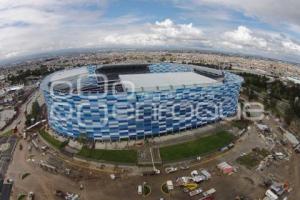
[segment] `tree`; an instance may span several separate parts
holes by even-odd
[[[273,98],[271,98],[270,101],[269,105],[270,103],[270,107],[272,107],[276,108],[277,104],[277,99]]]
[[[290,125],[293,120],[295,116],[294,110],[289,106],[286,110],[285,108],[284,117],[285,123],[288,125]]]
[[[41,108],[38,102],[39,101],[35,101],[34,103],[33,101],[31,115],[35,122],[39,120],[41,111]]]
[[[88,137],[86,133],[80,133],[78,137],[78,142],[82,144],[86,144],[88,140]]]
[[[28,115],[26,115],[26,119],[25,124],[27,127],[31,125],[32,125],[32,120],[31,122],[32,116],[30,114]]]
[[[269,109],[270,107],[270,101],[268,96],[265,96],[264,99],[263,103],[265,107],[265,109]]]
[[[254,100],[258,98],[257,94],[251,89],[249,89],[249,93],[248,96],[249,100]]]

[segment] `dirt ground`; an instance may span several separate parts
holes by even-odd
[[[14,180],[12,199],[17,199],[19,194],[26,194],[32,190],[36,195],[36,200],[43,200],[60,199],[54,195],[55,190],[60,190],[80,194],[80,199],[89,200],[113,200],[120,199],[124,200],[147,199],[152,199],[157,200],[162,197],[166,199],[199,199],[201,196],[191,198],[179,188],[175,188],[168,196],[161,191],[161,185],[168,180],[175,181],[177,177],[188,176],[193,169],[199,169],[204,168],[208,170],[212,173],[212,179],[208,181],[201,183],[200,186],[204,191],[214,187],[217,191],[215,196],[217,200],[231,200],[238,196],[244,196],[250,199],[262,199],[266,190],[262,185],[264,178],[272,176],[281,181],[288,181],[293,190],[288,196],[291,200],[296,200],[300,199],[300,191],[296,188],[300,188],[300,155],[292,153],[289,160],[276,161],[262,172],[258,172],[254,169],[249,169],[236,163],[236,159],[243,153],[250,152],[254,147],[265,148],[269,147],[260,136],[254,125],[252,125],[250,130],[241,138],[237,142],[234,148],[225,153],[214,155],[203,159],[199,162],[192,165],[189,169],[181,170],[171,174],[165,174],[161,167],[162,175],[143,177],[144,176],[121,175],[121,179],[111,180],[108,173],[92,172],[85,170],[78,170],[76,179],[67,176],[63,174],[57,174],[43,170],[38,164],[42,160],[47,160],[49,155],[44,155],[40,152],[33,149],[31,153],[28,152],[28,141],[20,140],[23,146],[23,150],[20,150],[18,145],[14,154],[14,158],[8,170],[7,177]],[[222,161],[226,161],[237,167],[237,172],[229,176],[221,174],[215,166]],[[145,182],[151,186],[151,192],[149,196],[144,197],[137,195],[137,185],[142,184]],[[276,131],[276,122],[271,119],[265,123],[269,125]],[[22,174],[29,173],[31,174],[22,180]],[[84,184],[84,189],[80,190],[80,184]]]

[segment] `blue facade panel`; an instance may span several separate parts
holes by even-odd
[[[195,85],[193,86],[160,91],[128,93],[124,92],[112,95],[94,94],[72,94],[65,98],[64,95],[53,94],[47,90],[43,90],[48,110],[48,118],[50,127],[55,130],[58,134],[68,137],[77,137],[83,133],[96,140],[118,140],[122,138],[131,138],[129,139],[143,138],[146,136],[155,136],[167,133],[174,133],[188,129],[197,127],[220,120],[233,115],[237,112],[240,87],[243,80],[238,76],[225,71],[224,81],[217,85],[199,86]],[[183,65],[163,64],[149,65],[150,73],[179,72],[188,72],[193,70]],[[93,73],[95,69],[91,67],[88,68],[89,73]],[[96,81],[92,78],[92,82]]]

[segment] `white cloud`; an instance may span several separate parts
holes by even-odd
[[[108,47],[112,46],[121,47],[170,47],[185,48],[189,47],[198,48],[205,47],[217,50],[230,50],[247,53],[290,54],[300,55],[300,44],[295,40],[279,33],[250,28],[243,25],[234,28],[216,23],[212,23],[209,27],[195,26],[187,18],[183,24],[168,18],[154,23],[146,22],[147,16],[136,16],[131,13],[122,16],[110,18],[105,18],[107,4],[112,2],[107,0],[13,0],[0,0],[0,58],[8,58],[28,54],[68,48],[95,47]],[[220,6],[215,10],[213,6],[196,16],[202,18],[208,16],[202,23],[210,23],[209,18],[215,16],[214,20],[222,20],[231,21],[233,16],[226,10],[220,13],[223,7],[244,11],[251,16],[259,17],[264,20],[288,22],[290,29],[296,31],[300,29],[296,22],[298,17],[300,25],[300,14],[282,2],[275,3],[274,0],[266,0],[271,8],[265,8],[267,3],[256,0],[248,1],[230,0],[226,1],[216,0],[189,0],[189,2],[184,1],[185,5],[192,10],[196,10],[203,4]],[[280,12],[276,16],[272,12],[277,10],[279,5],[289,17],[282,17]],[[294,7],[299,7],[297,2],[291,2]],[[265,13],[260,10],[266,9]]]
[[[300,53],[300,44],[298,44],[290,40],[286,40],[288,41],[282,41],[282,45],[287,51]]]
[[[255,36],[251,30],[244,26],[239,26],[237,30],[225,32],[224,37],[225,40],[228,44],[235,45],[239,48],[242,48],[243,46],[247,47],[251,47],[265,49],[267,46],[267,41],[263,38]]]
[[[74,48],[85,47],[93,40],[95,41],[101,34],[95,35],[95,32],[99,32],[104,27],[98,27],[97,24],[103,17],[104,9],[107,6],[108,0],[63,0],[65,1],[57,0],[12,0],[1,0],[0,5],[0,57],[5,58],[27,54],[36,53],[44,51],[54,50],[68,48]],[[126,21],[133,20],[133,17],[127,16],[125,20],[122,21],[125,25]],[[93,6],[92,10],[88,9]],[[93,38],[89,38],[93,34]]]
[[[104,42],[110,44],[114,44],[134,46],[140,45],[147,46],[158,46],[167,45],[176,46],[180,46],[184,45],[186,48],[190,45],[195,45],[203,40],[203,34],[201,29],[195,27],[191,24],[175,24],[170,18],[160,22],[158,20],[153,24],[148,24],[141,30],[134,30],[134,32],[113,34],[108,36],[104,38]]]
[[[252,30],[247,27],[243,26],[239,26],[237,29],[225,32],[223,36],[219,38],[217,38],[214,47],[217,48],[218,46],[222,47],[226,50],[235,51],[235,52],[256,54],[263,55],[276,56],[280,58],[287,56],[291,56],[298,57],[300,54],[300,45],[298,41],[293,40],[285,35],[274,32],[258,30]]]

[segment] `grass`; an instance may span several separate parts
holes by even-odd
[[[267,150],[263,149],[256,149],[258,148],[254,149],[249,153],[245,155],[241,156],[236,160],[239,164],[243,165],[249,169],[251,169],[257,166],[258,166],[262,159],[263,160],[268,154],[269,156],[269,152]]]
[[[150,186],[148,185],[144,185],[143,190],[143,195],[146,196],[150,194],[151,190]]]
[[[22,200],[25,199],[26,195],[24,194],[19,194],[18,196],[18,200]]]
[[[81,150],[81,151],[76,154],[82,157],[98,160],[110,161],[114,162],[127,163],[136,163],[137,161],[137,152],[134,150],[112,150],[94,149],[90,149],[84,146]]]
[[[167,194],[169,193],[169,191],[167,187],[167,185],[168,184],[164,183],[161,188],[162,191]]]
[[[9,130],[7,131],[3,133],[2,132],[0,136],[5,137],[10,137],[8,136],[12,135],[13,131],[11,130]]]
[[[43,139],[45,140],[54,147],[58,149],[63,149],[68,143],[68,141],[64,142],[62,142],[58,141],[55,137],[51,136],[49,133],[44,130],[40,130],[39,132]]]
[[[193,141],[175,145],[160,148],[161,158],[162,156],[163,161],[172,161],[190,158],[191,157],[202,155],[213,152],[220,148],[225,146],[232,142],[234,138],[234,136],[226,131],[220,131],[215,134],[209,136],[203,137]]]

